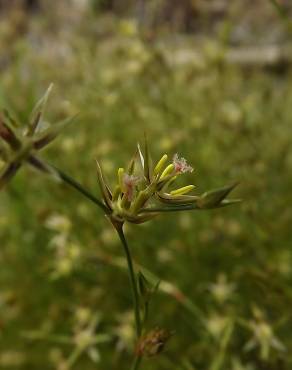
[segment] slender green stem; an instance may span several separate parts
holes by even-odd
[[[48,165],[53,168],[54,171],[56,171],[61,180],[67,184],[72,187],[84,196],[103,210],[106,214],[110,213],[108,208],[97,198],[86,189],[79,183],[74,179],[56,167],[52,165]]]
[[[134,271],[133,263],[132,258],[123,230],[122,224],[113,224],[116,230],[123,246],[125,253],[127,261],[130,281],[132,289],[133,300],[134,306],[135,316],[136,330],[137,338],[141,337],[142,331],[142,323],[140,314],[140,310],[139,297],[136,279]],[[110,210],[98,199],[87,190],[79,183],[71,177],[56,167],[51,165],[48,166],[52,167],[56,171],[61,180],[76,190],[88,199],[99,207],[108,215],[110,214]],[[138,370],[141,363],[142,357],[140,356],[135,356],[131,370]]]
[[[145,305],[144,313],[143,322],[143,328],[145,328],[148,318],[149,312],[149,302],[146,302]]]
[[[138,369],[140,365],[142,360],[142,356],[136,356],[134,360],[133,364],[131,368],[131,370],[138,370]]]
[[[139,297],[137,286],[136,278],[135,276],[132,258],[123,230],[123,227],[120,225],[114,227],[116,228],[116,229],[124,249],[127,261],[130,281],[132,289],[133,300],[135,313],[136,331],[136,332],[138,339],[141,335],[142,331],[142,326],[140,314],[140,310]]]

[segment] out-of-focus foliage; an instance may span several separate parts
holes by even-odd
[[[245,200],[239,207],[203,213],[186,213],[161,217],[157,222],[127,228],[127,235],[136,261],[163,280],[152,302],[149,328],[162,327],[174,333],[162,355],[145,360],[143,369],[226,370],[291,369],[292,252],[291,217],[292,154],[291,149],[292,81],[290,64],[266,69],[234,65],[226,59],[233,24],[228,17],[221,24],[219,35],[210,39],[199,33],[191,39],[165,33],[159,34],[139,33],[139,23],[132,19],[119,19],[109,15],[97,16],[85,9],[76,12],[65,7],[57,14],[51,9],[31,17],[21,11],[11,11],[0,23],[0,107],[14,108],[13,114],[24,123],[35,102],[52,81],[57,87],[49,102],[48,119],[52,121],[80,112],[78,120],[41,155],[70,173],[94,192],[98,193],[94,159],[101,159],[109,181],[115,181],[115,169],[124,166],[146,130],[156,159],[165,151],[184,155],[195,169],[190,179],[195,179],[198,192],[224,184],[227,179],[241,181],[237,194]],[[109,224],[98,209],[86,203],[80,195],[24,167],[0,196],[0,369],[107,369],[128,370],[134,334],[130,290],[121,247]],[[281,22],[274,16],[274,30],[285,30]]]

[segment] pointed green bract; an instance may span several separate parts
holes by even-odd
[[[145,208],[143,209],[143,213],[150,213],[150,214],[154,213],[158,214],[163,213],[168,213],[184,211],[190,211],[197,210],[199,209],[195,203],[191,203],[193,204],[171,204],[156,207],[157,206]]]
[[[135,167],[136,162],[138,153],[138,149],[137,148],[128,166],[127,171],[128,174],[131,175],[134,173]]]
[[[214,208],[220,207],[222,206],[222,202],[227,196],[238,184],[239,183],[234,183],[234,184],[220,188],[204,193],[200,198],[198,202],[198,206],[203,209]]]
[[[11,162],[13,163],[8,163],[0,173],[0,190],[5,186],[16,173],[21,165],[21,163],[19,162]]]
[[[125,219],[129,222],[136,224],[141,224],[150,221],[154,218],[160,214],[158,212],[154,212],[151,214],[147,213],[149,214],[144,213],[137,215],[126,215],[126,217]]]
[[[217,208],[219,208],[235,204],[243,202],[242,201],[242,199],[224,199]]]
[[[108,208],[111,209],[112,207],[111,200],[108,193],[107,186],[105,182],[101,167],[97,159],[96,161],[97,167],[97,171],[98,181],[102,196],[103,199]]]
[[[13,118],[11,114],[8,110],[4,108],[3,110],[3,114],[6,120],[6,121],[10,123],[11,127],[15,128],[19,127],[19,125],[17,121]]]
[[[138,142],[137,147],[138,152],[140,161],[143,171],[144,171],[144,167],[145,163],[144,157],[142,152],[140,144]]]
[[[199,198],[200,197],[195,196],[185,195],[173,195],[166,193],[158,193],[157,196],[160,202],[161,201],[163,203],[175,205],[198,203],[197,202]]]
[[[42,98],[37,102],[32,111],[30,116],[28,129],[27,134],[27,136],[31,136],[36,132],[38,125],[40,122],[44,114],[48,99],[50,95],[53,88],[53,84],[51,83]]]
[[[144,273],[140,270],[138,273],[138,288],[140,296],[144,305],[146,304],[150,301],[151,297],[158,289],[160,282],[160,280],[155,281],[155,283],[146,277]]]
[[[21,144],[21,142],[17,136],[16,131],[15,133],[15,128],[12,126],[0,116],[0,139],[2,139],[10,146],[12,150],[16,150],[20,148]]]
[[[149,182],[151,181],[150,168],[152,163],[151,162],[151,158],[149,150],[148,142],[146,134],[144,134],[144,175],[145,179]]]
[[[140,296],[144,299],[147,297],[151,289],[151,285],[150,284],[147,280],[146,278],[140,270],[138,273],[138,287]]]
[[[37,136],[34,140],[34,148],[38,150],[41,149],[46,146],[50,143],[58,136],[61,131],[74,121],[74,119],[78,116],[76,115],[72,117],[69,117],[63,120],[56,123]]]

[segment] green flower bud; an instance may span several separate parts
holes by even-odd
[[[119,168],[118,171],[118,180],[119,186],[122,192],[123,190],[124,192],[124,179],[123,179],[125,171],[124,172],[124,168]]]
[[[155,177],[157,175],[161,172],[164,165],[168,158],[167,154],[164,154],[155,167],[153,172]]]
[[[162,173],[160,179],[164,179],[166,176],[171,174],[174,170],[174,164],[169,164]]]
[[[194,189],[196,187],[193,185],[189,185],[172,191],[169,193],[172,195],[182,195],[187,193]]]

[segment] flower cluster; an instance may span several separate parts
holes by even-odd
[[[48,128],[41,129],[44,110],[53,85],[50,86],[45,94],[36,105],[31,114],[28,126],[23,130],[6,110],[0,117],[0,159],[5,163],[4,167],[0,172],[0,189],[2,189],[5,185],[17,172],[23,163],[25,162],[40,171],[57,176],[53,168],[44,163],[41,159],[36,156],[37,152],[47,146],[72,119],[66,119],[53,125]]]
[[[151,357],[157,355],[162,352],[166,344],[172,335],[172,333],[167,330],[159,328],[156,328],[142,336],[138,342],[136,349],[136,355],[139,356],[144,356]]]
[[[175,189],[171,189],[178,177],[187,172],[193,172],[193,168],[187,163],[186,159],[180,158],[178,154],[175,154],[171,163],[168,163],[168,155],[164,154],[154,166],[151,158],[146,137],[143,152],[139,144],[138,147],[126,170],[120,167],[117,172],[117,183],[113,190],[109,186],[106,182],[99,162],[97,160],[97,171],[99,184],[104,203],[113,222],[123,223],[125,221],[138,224],[148,221],[163,212],[171,212],[187,210],[206,209],[222,207],[240,201],[238,200],[227,200],[226,197],[236,185],[235,184],[207,192],[200,196],[188,194],[195,188],[194,184]]]

